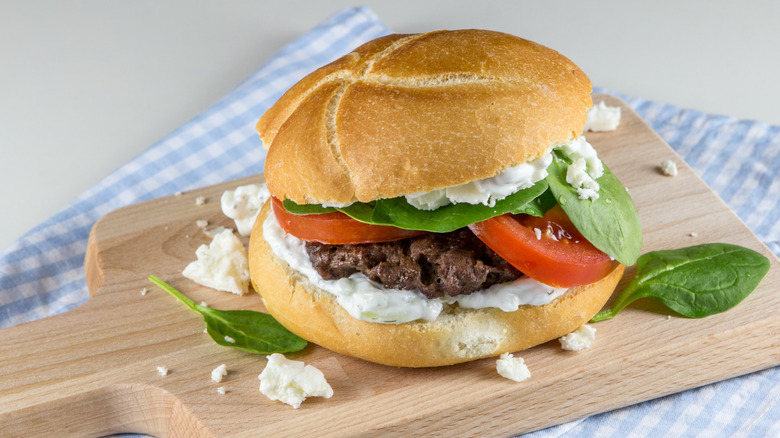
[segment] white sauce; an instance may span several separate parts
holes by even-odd
[[[458,303],[461,307],[474,309],[487,308],[497,308],[509,312],[517,310],[520,305],[546,305],[565,293],[567,289],[550,287],[527,277],[512,282],[495,285],[487,289],[467,295],[437,299],[429,299],[418,291],[388,289],[370,280],[361,273],[337,280],[326,280],[317,274],[305,250],[304,241],[285,233],[270,214],[263,224],[263,235],[275,255],[287,263],[291,269],[306,277],[313,285],[335,296],[338,303],[354,318],[370,322],[399,324],[420,319],[433,320],[441,313],[445,304]]]
[[[509,168],[492,177],[455,186],[405,196],[408,203],[421,210],[431,211],[446,205],[458,203],[481,204],[492,207],[499,201],[521,190],[532,186],[537,182],[547,177],[547,169],[552,162],[552,149],[561,150],[569,156],[574,163],[567,172],[567,182],[577,189],[580,199],[598,199],[599,184],[595,180],[603,175],[603,166],[595,150],[587,141],[583,135],[566,143],[553,145],[538,159]],[[345,207],[351,204],[324,203],[324,207]]]
[[[407,202],[419,209],[426,210],[432,210],[451,203],[482,204],[493,207],[495,203],[520,190],[530,187],[547,176],[547,169],[552,162],[551,148],[538,159],[506,169],[494,177],[470,182],[456,186],[406,196]]]

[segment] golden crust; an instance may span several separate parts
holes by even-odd
[[[538,306],[522,306],[516,312],[504,312],[498,309],[471,310],[454,307],[444,312],[434,322],[418,321],[396,325],[365,322],[352,317],[336,302],[332,295],[316,288],[307,280],[291,271],[288,266],[274,255],[263,237],[262,224],[271,211],[267,203],[260,214],[253,229],[249,245],[249,267],[254,288],[260,294],[269,313],[288,329],[309,341],[336,352],[387,365],[405,367],[426,367],[448,365],[525,349],[555,339],[573,331],[588,321],[608,301],[624,270],[624,266],[620,265],[604,279],[594,284],[574,288],[548,305]]]
[[[344,57],[310,74],[292,88],[260,118],[257,127],[265,146],[269,148],[265,170],[269,190],[276,197],[302,203],[339,203],[362,202],[437,189],[493,176],[504,169],[537,157],[553,144],[568,141],[581,133],[590,104],[591,83],[582,71],[568,59],[547,47],[503,33],[480,30],[460,30],[411,35],[391,35],[369,42]]]

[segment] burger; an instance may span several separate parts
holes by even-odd
[[[609,299],[626,266],[634,263],[641,247],[639,223],[632,199],[581,134],[591,102],[591,81],[574,63],[550,48],[504,33],[481,30],[460,30],[380,37],[310,74],[291,88],[260,118],[257,128],[267,152],[264,174],[271,199],[264,205],[253,227],[248,250],[251,280],[270,314],[291,331],[309,341],[336,352],[382,364],[403,367],[424,367],[448,365],[525,349],[568,334],[588,321]]]

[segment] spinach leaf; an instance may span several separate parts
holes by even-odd
[[[344,208],[323,207],[319,205],[299,205],[289,200],[282,201],[285,209],[294,214],[313,214],[340,211],[361,222],[378,225],[389,225],[404,229],[419,230],[441,233],[449,232],[492,217],[507,213],[524,213],[540,216],[555,204],[555,198],[548,191],[548,184],[543,179],[532,186],[517,192],[498,202],[492,207],[479,204],[475,205],[464,203],[447,205],[431,211],[417,209],[406,201],[405,197],[382,199],[368,203],[354,203]]]
[[[766,257],[752,250],[735,245],[720,243],[713,243],[672,250],[663,250],[644,254],[638,259],[636,276],[629,284],[613,304],[611,308],[598,313],[591,321],[595,322],[611,318],[627,305],[635,300],[647,297],[657,299],[672,310],[686,317],[699,318],[723,312],[735,306],[753,291],[771,267]]]
[[[599,199],[579,199],[576,189],[566,182],[566,174],[570,161],[562,151],[553,150],[553,162],[548,169],[548,175],[546,179],[553,194],[574,225],[587,240],[600,250],[627,266],[634,265],[639,255],[642,244],[642,235],[636,208],[626,190],[608,168],[604,164],[604,174],[596,180],[600,184]]]
[[[152,274],[148,279],[152,282],[177,298],[191,309],[201,314],[206,324],[207,332],[217,344],[256,354],[266,354],[292,352],[300,350],[307,346],[307,341],[290,332],[270,315],[264,313],[246,310],[219,310],[196,304],[167,283]]]
[[[335,207],[324,207],[319,204],[298,204],[288,199],[282,201],[284,209],[293,214],[299,215],[331,213],[332,212],[338,211]]]
[[[540,216],[545,212],[540,210],[542,205],[532,202],[547,190],[547,183],[542,180],[532,186],[517,192],[499,201],[492,207],[481,204],[474,205],[465,203],[449,204],[432,211],[420,210],[409,204],[404,197],[378,200],[371,216],[371,223],[383,225],[390,225],[405,229],[421,230],[440,233],[449,232],[489,218],[508,213],[526,213]]]

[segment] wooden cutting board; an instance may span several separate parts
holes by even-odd
[[[84,267],[92,299],[68,313],[0,330],[0,423],[3,436],[87,436],[132,431],[164,436],[224,436],[507,435],[538,429],[780,364],[779,262],[728,208],[638,116],[621,101],[604,95],[608,104],[623,106],[623,118],[617,131],[586,135],[615,174],[627,186],[638,207],[644,234],[644,252],[709,242],[731,242],[752,248],[772,259],[772,269],[757,290],[739,306],[726,313],[698,320],[671,316],[661,306],[648,301],[633,304],[614,319],[593,325],[599,330],[591,350],[563,352],[556,340],[521,353],[533,376],[520,384],[498,376],[493,358],[434,369],[397,369],[338,355],[314,345],[289,356],[321,369],[336,393],[331,399],[310,398],[297,410],[266,398],[257,389],[266,358],[218,346],[204,333],[201,317],[146,280],[148,275],[157,274],[197,302],[204,301],[215,308],[265,310],[257,294],[241,297],[201,287],[181,276],[181,271],[194,257],[196,247],[209,241],[195,222],[205,218],[211,227],[233,225],[220,211],[219,198],[224,190],[263,179],[257,176],[126,207],[106,215],[92,228]],[[668,158],[678,162],[678,177],[662,176],[658,165]],[[210,371],[224,362],[229,372],[221,384],[211,382]],[[157,374],[158,365],[171,370],[167,376]],[[630,268],[618,290],[634,275]],[[195,205],[199,196],[207,198],[205,205]],[[222,385],[227,391],[223,396],[216,391]]]

